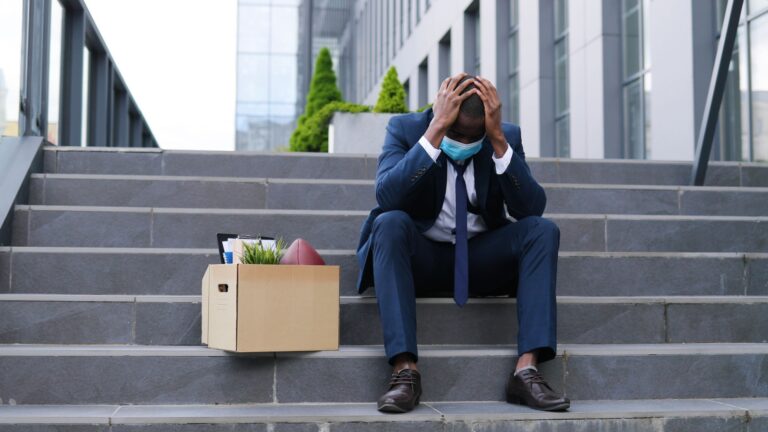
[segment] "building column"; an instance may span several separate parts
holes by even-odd
[[[649,146],[650,150],[649,159],[660,160],[692,160],[694,155],[696,122],[694,111],[695,101],[694,92],[695,88],[693,24],[694,2],[700,8],[699,2],[685,1],[652,1],[650,5],[650,12],[647,17],[650,30],[650,37],[646,36],[645,43],[650,43],[650,71],[652,80],[651,93],[646,103],[650,103],[651,129]],[[711,73],[711,67],[706,73]]]
[[[480,36],[481,40],[480,47],[480,75],[489,80],[498,88],[498,70],[497,63],[499,46],[505,46],[499,44],[499,36],[506,36],[506,31],[499,29],[498,0],[480,0],[479,4],[480,8]],[[500,35],[500,30],[505,33]]]
[[[570,0],[568,4],[569,24],[569,83],[570,143],[571,157],[596,159],[605,157],[616,158],[621,156],[622,130],[622,82],[620,2],[613,0]]]
[[[542,156],[551,156],[555,155],[554,116],[554,13],[552,0],[542,0],[538,1],[519,1],[519,40],[520,114],[520,123],[524,148],[527,156],[537,157]]]

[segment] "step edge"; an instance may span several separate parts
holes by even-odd
[[[685,399],[583,400],[573,401],[568,412],[547,412],[496,401],[469,401],[437,402],[425,401],[414,411],[400,415],[388,415],[377,412],[373,403],[309,403],[209,405],[198,404],[180,405],[7,405],[0,406],[0,424],[76,424],[80,423],[119,424],[187,424],[202,423],[219,424],[251,422],[256,423],[316,423],[430,421],[502,420],[555,420],[641,418],[743,417],[756,417],[768,415],[768,398],[708,398],[696,399]],[[736,406],[746,399],[754,399],[750,405],[759,407]],[[174,415],[163,414],[163,410],[174,410]],[[463,413],[451,412],[450,408],[468,411]],[[488,408],[497,409],[502,412],[488,412]],[[50,415],[43,414],[47,410],[54,410]],[[87,415],[93,411],[102,411],[98,414]],[[471,412],[473,407],[485,408]]]
[[[342,345],[338,351],[233,353],[203,346],[102,344],[98,345],[78,344],[0,344],[0,357],[7,356],[19,357],[36,356],[99,356],[103,357],[122,356],[150,356],[207,357],[230,356],[234,357],[319,358],[359,358],[382,357],[384,353],[383,345]],[[708,343],[587,344],[558,344],[556,356],[649,356],[674,355],[768,355],[768,343],[746,343],[712,342]],[[465,345],[421,345],[419,351],[422,358],[432,357],[437,358],[471,356],[517,356],[515,344],[495,345]]]

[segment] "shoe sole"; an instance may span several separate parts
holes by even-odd
[[[415,402],[414,407],[410,409],[405,409],[395,404],[384,404],[378,407],[378,410],[382,412],[393,413],[405,413],[410,411],[414,408],[419,405],[420,401],[418,397]]]
[[[549,411],[556,411],[565,410],[570,407],[570,402],[563,403],[556,405],[545,407],[532,406],[526,403],[525,400],[515,396],[507,395],[506,401],[509,403],[527,406],[531,408],[540,410]]]

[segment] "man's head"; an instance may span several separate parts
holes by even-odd
[[[462,103],[456,120],[447,131],[446,135],[450,138],[463,143],[468,143],[476,141],[482,137],[485,133],[485,112],[483,102],[479,95],[473,94],[466,99]],[[459,84],[467,80],[473,80],[475,76],[467,75],[459,81]],[[469,84],[462,92],[462,94],[476,87],[474,84]]]

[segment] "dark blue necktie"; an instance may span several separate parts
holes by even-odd
[[[462,306],[467,303],[468,295],[468,256],[467,233],[467,205],[468,199],[466,185],[463,175],[467,165],[471,163],[471,159],[466,159],[462,165],[455,163],[452,159],[447,158],[456,170],[457,174],[455,184],[456,207],[455,212],[455,252],[454,275],[454,300],[458,306]]]

